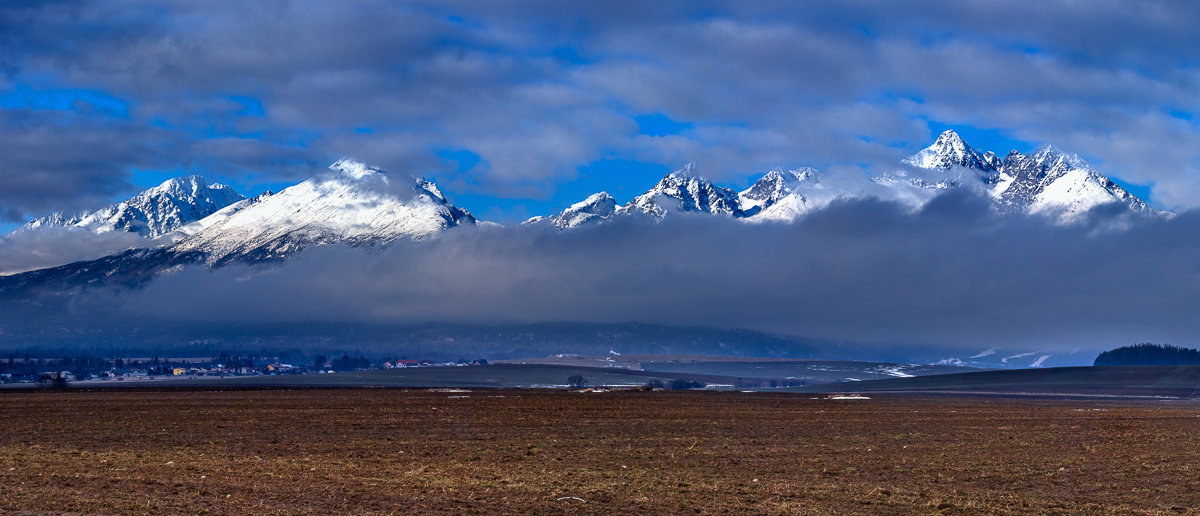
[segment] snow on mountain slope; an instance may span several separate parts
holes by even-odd
[[[731,189],[716,186],[709,181],[697,176],[693,162],[667,175],[648,191],[616,210],[616,214],[645,214],[660,219],[673,212],[689,212],[735,216],[743,216],[737,193]]]
[[[1077,155],[1063,152],[1047,144],[1029,156],[1013,151],[1006,156],[1000,171],[1000,181],[996,184],[992,194],[1002,208],[1036,214],[1048,215],[1064,223],[1071,223],[1076,221],[1089,210],[1098,206],[1117,203],[1136,213],[1150,213],[1155,212],[1141,200],[1098,172]]]
[[[350,159],[342,159],[330,166],[329,171],[272,195],[256,199],[220,214],[218,220],[208,221],[173,246],[177,252],[203,252],[211,266],[237,259],[264,260],[285,257],[309,245],[347,244],[356,246],[385,244],[400,239],[418,240],[430,237],[450,227],[475,223],[474,217],[468,212],[450,204],[433,183],[418,178],[404,179],[390,177],[382,171]]]
[[[211,226],[217,225],[242,210],[255,205],[275,194],[271,191],[267,191],[253,198],[247,198],[232,204],[204,218],[181,227],[168,235],[178,239],[193,235]]]
[[[953,131],[946,131],[929,147],[902,161],[913,168],[894,171],[877,177],[875,182],[893,189],[898,199],[921,204],[939,191],[951,188],[966,188],[989,195],[1001,210],[1022,213],[1046,215],[1058,223],[1067,224],[1076,222],[1093,207],[1116,203],[1135,213],[1156,213],[1141,200],[1098,172],[1077,155],[1062,152],[1050,145],[1045,145],[1029,156],[1012,150],[1003,160],[997,160],[992,152],[981,153],[968,145]]]
[[[789,221],[794,220],[813,210],[823,207],[840,194],[820,182],[818,170],[810,168],[787,170],[778,168],[768,172],[749,188],[739,193],[740,208],[747,214],[746,220],[751,222],[770,221]]]
[[[816,182],[818,172],[811,168],[805,168],[794,170],[786,170],[782,168],[776,168],[766,173],[749,188],[739,193],[739,206],[745,212],[758,212],[774,204],[792,193],[796,187],[808,181]]]
[[[529,219],[522,223],[524,225],[546,223],[550,223],[562,230],[588,224],[597,223],[611,218],[617,210],[617,204],[614,198],[606,192],[599,192],[590,196],[583,201],[574,204],[558,214],[547,217],[537,216]]]
[[[131,232],[149,238],[156,238],[178,229],[186,224],[197,221],[245,198],[227,186],[219,184],[208,185],[202,177],[194,175],[171,179],[121,202],[96,211],[67,214],[57,212],[29,222],[17,231],[27,231],[50,227],[73,227],[85,229],[97,234],[115,231]]]

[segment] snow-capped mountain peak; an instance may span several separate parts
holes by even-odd
[[[1037,149],[1031,156],[1038,165],[1045,170],[1092,169],[1091,165],[1075,153],[1064,152],[1051,144],[1045,144]]]
[[[190,175],[171,179],[116,204],[91,212],[81,212],[72,214],[56,213],[31,221],[19,230],[34,230],[41,227],[58,226],[83,228],[97,234],[113,231],[124,231],[150,238],[156,238],[176,230],[185,225],[199,220],[245,198],[228,186],[215,183],[210,185],[200,176]]]
[[[1073,222],[1092,208],[1107,204],[1119,203],[1135,213],[1149,213],[1154,211],[1146,203],[1094,169],[1090,164],[1076,154],[1064,152],[1047,143],[1028,156],[1013,150],[1006,156],[1000,169],[1000,180],[991,194],[1003,208],[1053,216],[1063,223]]]
[[[631,214],[642,213],[661,219],[671,212],[692,212],[738,216],[743,215],[739,206],[737,193],[728,188],[717,186],[697,174],[694,163],[689,163],[682,168],[672,172],[663,178],[651,189],[617,210],[618,213]]]
[[[799,169],[789,170],[778,168],[769,171],[765,174],[749,188],[739,193],[740,208],[748,215],[753,215],[766,209],[795,192],[801,184],[819,184],[818,171],[808,167]]]
[[[381,170],[344,157],[332,165],[331,170],[270,196],[223,215],[224,219],[208,225],[175,245],[176,251],[205,253],[209,263],[221,263],[237,259],[261,260],[285,257],[309,245],[344,244],[356,246],[382,245],[403,238],[417,240],[430,237],[450,227],[475,223],[474,217],[468,212],[449,203],[433,183],[420,178],[396,179]]]
[[[607,217],[612,215],[616,210],[617,204],[614,198],[606,192],[602,191],[591,195],[584,200],[572,205],[563,212],[564,215],[569,215],[573,218],[585,218],[589,216]],[[578,225],[578,222],[570,225]]]
[[[685,164],[680,168],[669,173],[666,177],[679,181],[696,180],[704,180],[700,176],[695,162],[693,161]]]
[[[344,156],[328,167],[329,169],[343,174],[352,179],[362,179],[371,176],[385,175],[383,171],[369,166],[364,163]]]
[[[589,196],[585,200],[575,203],[560,213],[547,217],[533,217],[522,223],[526,225],[548,222],[561,229],[566,229],[610,219],[617,210],[616,200],[606,192],[599,192]]]
[[[924,169],[949,169],[957,167],[964,167],[982,170],[994,170],[997,163],[994,154],[988,155],[982,154],[970,146],[954,130],[947,130],[940,135],[932,145],[903,160],[905,164]]]

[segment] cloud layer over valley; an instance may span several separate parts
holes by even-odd
[[[479,324],[553,321],[640,322],[746,328],[811,337],[972,350],[995,346],[1093,350],[1147,339],[1189,345],[1200,326],[1191,310],[1200,300],[1200,249],[1191,238],[1200,228],[1200,214],[1188,212],[1169,220],[1146,220],[1125,231],[1097,231],[1095,226],[1054,226],[1037,217],[998,216],[986,201],[964,192],[951,192],[914,213],[898,204],[870,199],[838,202],[793,224],[748,224],[718,217],[675,217],[654,225],[631,219],[563,232],[539,227],[455,228],[430,241],[397,243],[385,249],[311,248],[280,266],[264,268],[227,267],[213,271],[195,267],[157,279],[143,290],[116,296],[123,314],[185,321],[282,323],[306,321],[401,323],[432,321]]]

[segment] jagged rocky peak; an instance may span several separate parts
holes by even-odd
[[[946,130],[931,146],[904,160],[913,170],[902,170],[879,177],[875,182],[887,186],[912,185],[931,192],[948,187],[964,187],[989,194],[1001,210],[1022,213],[1047,215],[1061,223],[1073,223],[1093,208],[1104,205],[1119,204],[1136,213],[1151,214],[1158,213],[1142,201],[1097,171],[1082,158],[1048,144],[1027,155],[1013,149],[1001,161],[991,152],[981,154],[969,146],[955,133]],[[928,195],[915,195],[916,200],[927,199]]]
[[[698,174],[698,170],[694,161],[687,163],[682,167],[673,171],[663,178],[665,179],[672,179],[681,181],[686,180],[702,180],[703,178]]]
[[[1046,169],[1064,170],[1077,169],[1092,169],[1091,165],[1075,153],[1070,153],[1062,151],[1051,144],[1045,144],[1038,149],[1033,153],[1032,158],[1041,166]]]
[[[210,185],[199,175],[190,175],[171,179],[121,202],[96,211],[71,214],[56,213],[29,222],[21,229],[28,230],[49,226],[76,227],[99,233],[114,231],[125,231],[151,238],[156,238],[176,230],[185,225],[197,221],[245,198],[228,186],[216,183]]]
[[[903,163],[924,169],[947,169],[962,167],[991,171],[997,169],[998,161],[993,153],[982,154],[969,145],[953,130],[947,130],[940,135],[932,145],[903,160]]]
[[[983,155],[984,162],[988,164],[991,169],[999,169],[1002,164],[1002,162],[995,153],[991,151],[986,151]]]
[[[1031,154],[1026,155],[1014,150],[1005,157],[1000,168],[1001,173],[1019,180],[1041,180],[1048,177],[1053,177],[1072,170],[1084,170],[1094,172],[1093,168],[1084,160],[1076,154],[1063,152],[1049,143],[1042,146]]]
[[[138,196],[151,197],[162,196],[175,198],[196,199],[211,198],[216,191],[218,194],[232,192],[232,188],[219,183],[207,184],[204,178],[198,175],[190,175],[181,177],[170,179],[159,185],[143,192]]]
[[[647,214],[661,219],[669,212],[693,212],[742,216],[737,193],[730,189],[717,186],[698,174],[694,163],[689,163],[683,167],[668,174],[647,192],[637,197],[628,204],[618,209],[618,213],[638,213]]]
[[[562,213],[567,214],[594,215],[604,217],[610,216],[615,212],[617,205],[616,200],[609,194],[603,191],[591,195],[584,200],[569,207]]]
[[[1013,150],[1006,156],[1000,169],[1002,180],[997,186],[993,195],[1002,207],[1022,210],[1032,213],[1045,213],[1055,215],[1061,222],[1071,222],[1078,219],[1089,210],[1100,205],[1119,203],[1136,213],[1155,213],[1146,203],[1094,169],[1090,164],[1076,154],[1063,151],[1047,143],[1028,156]]]
[[[744,211],[748,211],[756,207],[764,209],[793,193],[800,184],[813,184],[819,182],[819,172],[815,169],[806,167],[793,170],[778,168],[769,171],[749,188],[740,193],[741,207]]]
[[[599,222],[609,219],[615,214],[618,206],[616,200],[606,192],[599,192],[589,196],[584,200],[574,204],[558,214],[547,217],[537,216],[526,220],[523,224],[538,224],[548,222],[561,229],[566,229]]]

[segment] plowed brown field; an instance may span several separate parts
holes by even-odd
[[[184,392],[3,392],[0,401],[0,511],[40,513],[268,513],[697,513],[1009,513],[1196,513],[1200,505],[1200,405],[947,398],[880,398],[850,401],[814,400],[808,395],[696,392],[579,393],[554,391],[438,391],[345,389]]]

